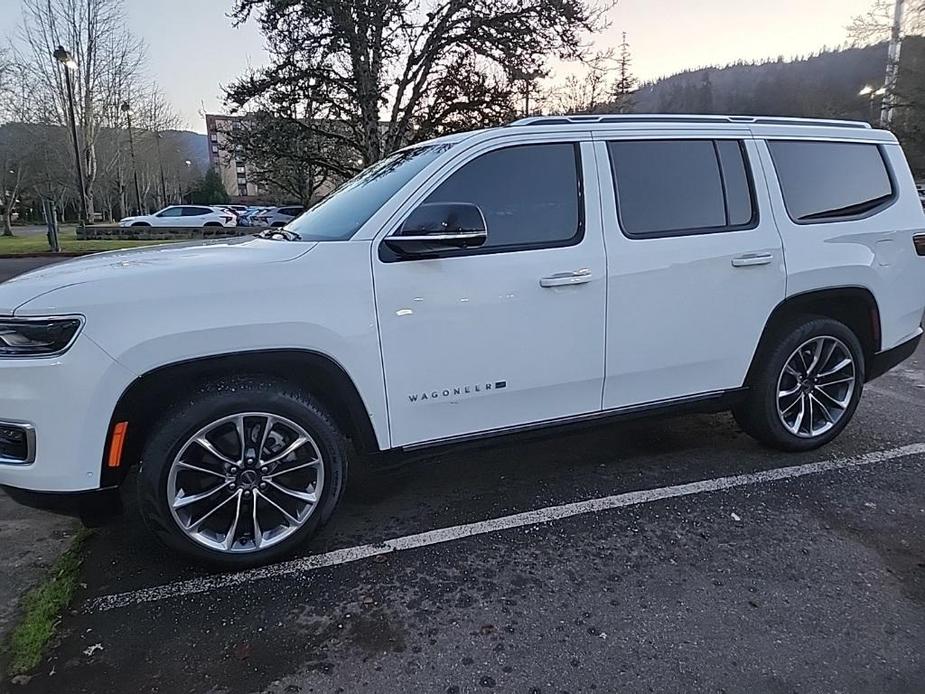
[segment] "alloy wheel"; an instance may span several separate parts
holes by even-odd
[[[301,528],[318,508],[324,485],[324,464],[319,446],[305,429],[287,418],[265,412],[250,412],[223,417],[205,426],[188,439],[172,462],[167,479],[167,501],[174,519],[181,531],[196,542],[214,550],[229,553],[254,553],[281,542]]]
[[[813,438],[826,433],[839,422],[849,408],[857,383],[857,369],[853,355],[843,341],[831,336],[821,336],[809,339],[793,352],[785,363],[777,384],[777,408],[780,421],[791,434],[803,438]]]

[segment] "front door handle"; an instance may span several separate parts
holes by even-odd
[[[733,258],[731,262],[734,267],[742,267],[771,264],[773,257],[771,253],[751,253]]]
[[[573,285],[586,283],[591,281],[592,277],[591,269],[585,268],[573,271],[557,273],[540,279],[540,286],[545,288]]]

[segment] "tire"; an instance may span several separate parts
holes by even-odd
[[[208,383],[173,405],[153,428],[145,444],[137,484],[140,511],[150,531],[168,547],[196,561],[225,570],[250,568],[280,559],[307,541],[330,517],[343,494],[347,475],[347,440],[323,405],[315,397],[284,381],[267,377],[228,377]],[[317,498],[313,504],[296,500],[281,492],[276,483],[289,486],[296,475],[315,475],[312,487],[296,486],[298,494],[312,493]],[[298,436],[310,440],[278,463],[273,463],[273,443],[286,450]],[[191,499],[201,481],[204,492],[214,483],[219,491],[206,498],[177,509],[173,504]],[[245,412],[243,431],[264,439],[255,449],[242,446],[237,421]],[[208,517],[193,535],[181,528],[181,521],[192,527],[203,514]],[[190,439],[200,434],[208,438],[216,453]],[[256,429],[262,413],[274,416],[274,424]],[[223,537],[207,527],[213,523],[234,530]],[[289,523],[271,505],[270,497],[277,507],[302,524]],[[185,462],[193,461],[194,469],[180,468],[175,464],[182,452]],[[256,465],[249,467],[244,459],[259,447]],[[275,539],[267,529],[280,520],[280,535]],[[233,522],[222,522],[222,516],[234,517],[235,509],[242,515]],[[320,463],[303,463],[299,456],[320,459]],[[257,504],[258,522],[253,526],[253,504]],[[225,503],[209,519],[208,509]],[[278,472],[288,465],[294,472]],[[226,461],[237,462],[237,468],[230,467]],[[237,451],[227,445],[232,438]],[[209,428],[226,419],[231,421]],[[226,547],[231,534],[231,548]],[[317,493],[320,477],[321,493]]]
[[[132,227],[150,227],[151,225],[150,223],[144,222],[136,222],[131,224]]]
[[[796,318],[777,327],[762,341],[752,366],[748,392],[744,401],[733,410],[734,417],[744,431],[765,445],[784,451],[807,451],[823,446],[837,437],[850,421],[857,407],[863,388],[865,369],[863,350],[855,333],[841,322],[826,317],[806,315]],[[824,375],[850,358],[853,362],[832,374]],[[820,355],[817,362],[812,361],[818,347]],[[830,348],[829,358],[819,365]]]
[[[207,222],[202,226],[207,227],[222,227],[223,225],[217,222]]]
[[[277,222],[272,223],[271,227],[274,228],[280,228],[284,226],[285,226],[285,222],[281,222],[277,221]]]

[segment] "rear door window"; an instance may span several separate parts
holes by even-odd
[[[768,143],[789,216],[797,223],[812,223],[849,220],[873,214],[889,205],[895,197],[894,187],[881,150],[877,144],[838,142],[772,140]]]
[[[743,143],[737,140],[681,140],[615,141],[607,143],[617,197],[618,214],[624,233],[631,238],[645,238],[694,234],[747,228],[755,219],[755,206]]]

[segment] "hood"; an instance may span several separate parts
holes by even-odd
[[[160,280],[166,275],[188,271],[236,272],[245,266],[288,261],[304,255],[314,247],[317,243],[276,241],[249,237],[240,237],[233,239],[172,244],[100,253],[46,266],[15,277],[0,284],[0,315],[11,315],[24,304],[44,294],[67,287],[103,282],[108,280],[125,278],[127,274],[142,281],[147,276],[157,275]]]

